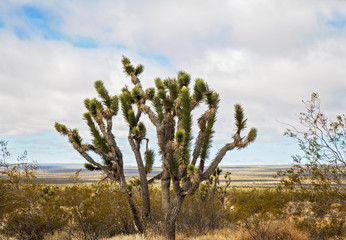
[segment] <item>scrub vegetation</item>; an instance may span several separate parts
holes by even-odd
[[[1,235],[3,239],[11,238],[20,239],[116,239],[162,239],[162,228],[160,224],[163,220],[161,194],[159,186],[154,184],[149,186],[152,214],[152,219],[156,223],[146,235],[140,234],[135,225],[132,213],[127,201],[127,197],[122,193],[118,184],[113,181],[107,180],[101,182],[87,183],[80,183],[79,172],[70,178],[75,183],[60,185],[53,185],[38,183],[35,178],[36,168],[28,164],[21,164],[4,167],[0,184],[1,190],[0,203]],[[306,194],[299,191],[275,187],[267,188],[233,188],[230,176],[219,170],[212,177],[201,184],[195,194],[186,198],[179,213],[176,223],[176,239],[293,239],[343,239],[345,235],[345,227],[341,217],[336,221],[329,218],[316,217],[317,212],[313,205],[317,203],[311,194]],[[133,188],[134,198],[141,204],[141,196],[140,185]],[[333,214],[345,214],[344,210],[340,208]],[[224,180],[222,184],[217,183],[217,178]]]

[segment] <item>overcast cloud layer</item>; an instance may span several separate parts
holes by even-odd
[[[151,86],[155,77],[174,77],[177,71],[184,70],[192,74],[192,78],[202,77],[211,87],[220,93],[221,100],[214,151],[229,139],[233,130],[233,104],[241,103],[249,120],[247,125],[257,127],[260,133],[257,143],[244,152],[235,154],[235,160],[226,160],[224,164],[289,163],[292,148],[282,136],[284,128],[280,122],[297,124],[298,113],[304,110],[301,100],[309,99],[311,92],[319,92],[324,110],[333,116],[345,112],[346,106],[346,1],[316,0],[216,1],[109,1],[21,1],[0,1],[0,138],[11,141],[13,150],[24,148],[32,151],[33,158],[43,162],[81,160],[73,151],[65,139],[54,132],[53,125],[56,120],[72,127],[78,127],[87,139],[88,135],[82,119],[84,98],[96,96],[92,86],[95,80],[102,79],[112,93],[118,94],[122,86],[129,83],[121,68],[121,55],[126,55],[136,64],[140,63],[146,66],[141,78],[145,87]],[[119,115],[115,124],[117,138],[126,138],[125,124]],[[124,152],[128,150],[124,140]]]

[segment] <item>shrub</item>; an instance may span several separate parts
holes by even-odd
[[[43,239],[46,234],[63,228],[67,222],[66,213],[61,207],[60,209],[59,199],[55,191],[59,188],[54,189],[47,186],[44,187],[40,184],[34,182],[36,166],[24,163],[13,165],[6,165],[4,170],[2,172],[6,177],[0,180],[0,187],[1,191],[0,198],[0,224],[1,222],[0,232],[8,236],[14,236],[18,239]],[[25,157],[27,155],[21,155]]]
[[[206,234],[207,232],[225,227],[227,222],[228,214],[219,198],[216,196],[212,197],[202,198],[199,194],[195,194],[197,195],[187,197],[184,202],[178,217],[176,226],[178,232],[187,233],[190,235],[197,235]]]
[[[278,218],[283,214],[285,204],[291,199],[290,193],[276,190],[272,189],[260,190],[253,189],[249,191],[245,190],[234,190],[230,193],[231,195],[230,199],[231,211],[231,221],[235,223],[240,223],[245,221],[254,215],[258,217],[266,219],[275,217]]]
[[[263,221],[263,219],[257,219],[253,217],[252,220],[253,225],[247,227],[240,230],[240,233],[236,240],[307,240],[310,238],[304,233],[299,231],[286,222],[280,221],[273,222],[269,221]]]
[[[21,208],[9,214],[3,230],[6,235],[14,236],[18,239],[29,240],[38,240],[43,239],[46,234],[62,229],[67,223],[67,219],[63,217],[66,213],[62,212],[64,211],[49,204],[34,204],[37,206],[32,206],[29,208]]]
[[[68,230],[71,234],[79,239],[95,239],[114,236],[120,234],[129,234],[135,232],[135,228],[133,224],[133,219],[124,194],[118,191],[117,187],[109,182],[104,182],[98,186],[97,184],[87,185],[77,184],[65,188],[64,192],[65,206],[69,211],[73,220]]]

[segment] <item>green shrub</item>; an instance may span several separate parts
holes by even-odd
[[[218,197],[214,197],[202,198],[198,193],[197,195],[189,196],[185,199],[176,223],[177,231],[183,233],[187,233],[192,236],[204,234],[211,231],[225,227],[227,222],[228,214],[225,210],[222,203]]]
[[[231,220],[235,223],[239,222],[243,222],[254,215],[258,217],[266,219],[270,217],[280,217],[283,213],[285,205],[291,198],[290,194],[288,192],[278,191],[273,189],[259,190],[253,189],[249,191],[247,190],[235,190],[230,193],[230,199],[229,197],[231,208]]]
[[[1,191],[0,198],[0,232],[8,236],[13,236],[19,239],[43,239],[46,234],[62,229],[67,223],[67,213],[60,206],[58,194],[56,194],[56,188],[46,186],[44,187],[40,184],[34,182],[36,166],[24,163],[21,163],[16,165],[7,165],[1,173],[6,176],[0,180],[0,187]]]
[[[64,194],[65,206],[71,214],[72,223],[69,226],[68,231],[73,235],[79,239],[96,239],[114,236],[120,234],[129,234],[135,232],[132,216],[124,194],[118,191],[117,187],[109,182],[103,182],[99,187],[95,184],[89,185],[78,184],[64,188]]]
[[[7,220],[3,229],[4,233],[9,236],[14,236],[18,239],[29,240],[38,240],[43,239],[46,234],[51,233],[55,231],[60,230],[67,224],[67,219],[63,217],[67,214],[64,211],[50,204],[36,204],[28,208],[20,208],[8,215]]]

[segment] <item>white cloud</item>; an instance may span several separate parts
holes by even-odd
[[[345,101],[340,101],[340,91],[344,93],[343,100],[345,100],[346,86],[346,55],[345,38],[331,39],[313,44],[300,53],[293,56],[280,57],[274,56],[265,56],[246,51],[227,49],[223,51],[211,51],[203,58],[195,62],[190,62],[193,74],[203,78],[209,83],[211,87],[220,92],[221,96],[221,106],[219,120],[219,130],[227,128],[231,131],[233,126],[228,123],[233,119],[233,106],[236,102],[242,104],[249,119],[249,125],[255,126],[261,130],[267,132],[282,133],[283,129],[280,122],[297,123],[298,113],[305,110],[300,100],[309,99],[311,92],[318,92],[324,107],[332,108],[336,112],[342,113],[345,108]]]
[[[232,0],[228,1],[140,1],[33,1],[25,0],[14,3],[0,2],[1,21],[5,26],[0,28],[0,124],[0,135],[23,136],[52,130],[55,121],[66,123],[69,127],[79,127],[84,135],[88,134],[82,119],[84,98],[96,96],[93,86],[94,80],[102,79],[111,92],[118,94],[125,83],[130,85],[121,68],[121,55],[125,54],[135,63],[143,63],[146,68],[142,78],[144,87],[152,86],[154,77],[174,77],[177,70],[183,69],[191,73],[193,78],[202,77],[222,96],[216,132],[218,141],[228,140],[233,129],[233,104],[240,103],[244,106],[249,125],[272,135],[260,138],[261,143],[274,140],[284,130],[279,122],[297,123],[297,114],[304,110],[301,100],[308,99],[313,90],[320,94],[322,104],[332,116],[343,112],[346,106],[346,27],[343,21],[346,17],[346,2],[337,0],[279,1],[275,0],[257,1]],[[24,5],[35,6],[47,15],[49,29],[37,27],[22,15],[20,7]],[[76,41],[83,38],[95,40],[99,47],[89,49],[72,47]],[[14,32],[16,27],[20,27],[28,36],[26,40],[19,39]],[[125,122],[118,116],[114,129],[125,129]],[[51,31],[59,36],[42,37],[46,31]],[[127,131],[116,131],[119,137],[126,137]]]

